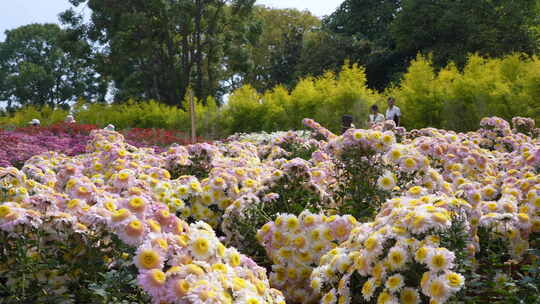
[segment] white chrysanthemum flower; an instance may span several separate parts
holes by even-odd
[[[384,291],[380,293],[377,299],[377,304],[398,304],[398,301],[396,297],[386,291]]]
[[[215,251],[217,244],[216,240],[202,234],[193,237],[190,241],[190,246],[189,244],[190,251],[196,260],[205,260],[215,253]]]
[[[337,302],[337,298],[335,289],[333,289],[328,292],[322,297],[321,302],[323,304],[334,304]]]
[[[408,254],[406,250],[402,247],[400,246],[396,246],[391,248],[387,256],[387,260],[389,265],[392,270],[400,270],[404,267],[408,260]]]
[[[451,296],[450,289],[446,283],[448,282],[441,277],[436,277],[430,281],[426,289],[427,293],[426,295],[440,303],[443,303],[449,298],[450,294]]]
[[[444,276],[450,289],[455,292],[461,289],[464,284],[464,278],[462,275],[455,272],[449,271]]]
[[[378,178],[377,182],[377,186],[381,189],[386,191],[390,191],[396,187],[397,181],[395,175],[388,171],[386,171],[383,175]]]
[[[364,284],[362,288],[362,294],[363,298],[367,301],[370,301],[373,295],[376,288],[378,287],[377,282],[375,278],[369,278]]]
[[[447,249],[445,248],[438,248],[431,251],[426,260],[427,264],[431,271],[442,271],[447,270],[453,268],[453,262],[455,258],[455,254]]]
[[[140,270],[161,269],[163,266],[163,260],[162,253],[160,250],[152,248],[151,246],[141,246],[137,251],[134,259],[134,263]]]
[[[403,304],[419,304],[420,302],[420,297],[419,293],[416,289],[408,287],[405,288],[404,287],[400,294],[400,303]]]
[[[404,285],[404,277],[400,274],[395,274],[391,276],[386,280],[385,286],[388,290],[394,293],[399,292]]]

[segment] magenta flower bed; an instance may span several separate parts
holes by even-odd
[[[19,167],[28,159],[35,155],[49,151],[56,151],[71,156],[83,153],[85,149],[85,145],[89,138],[87,135],[62,133],[60,134],[53,134],[49,132],[44,132],[31,135],[22,132],[14,131],[0,131],[0,167],[14,166]]]
[[[33,156],[49,151],[54,151],[72,156],[84,153],[86,145],[90,137],[87,135],[79,133],[69,133],[63,132],[57,133],[46,130],[42,130],[29,134],[25,132],[27,130],[18,130],[12,131],[0,130],[0,167],[5,167],[12,166],[21,168],[24,162]],[[143,147],[148,145],[131,140],[127,140],[128,143],[137,147]],[[156,152],[159,152],[164,148],[155,146]]]
[[[19,128],[14,130],[4,130],[0,128],[0,167],[14,166],[19,168],[23,166],[24,162],[33,156],[49,151],[53,151],[72,156],[84,153],[86,145],[90,138],[90,131],[100,128],[97,125],[73,123],[59,123],[48,126],[28,127]],[[123,130],[119,132],[125,137],[125,141],[129,144],[136,147],[152,147],[156,153],[164,152],[171,144],[176,143],[183,145],[191,144],[186,138],[186,134],[175,130],[133,128],[128,130]],[[197,142],[203,142],[203,138],[197,138]]]

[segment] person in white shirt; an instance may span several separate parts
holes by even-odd
[[[383,122],[385,119],[384,115],[380,113],[377,105],[372,105],[371,108],[371,114],[369,115],[368,126],[370,127],[380,122]]]
[[[67,115],[65,121],[67,123],[74,123],[76,122],[73,116],[74,115]]]
[[[393,97],[389,97],[388,100],[388,108],[386,111],[386,119],[389,120],[393,120],[397,126],[401,125],[400,124],[401,113],[399,107],[395,106],[395,101]]]

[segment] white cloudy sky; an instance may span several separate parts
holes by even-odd
[[[57,22],[59,13],[70,7],[68,0],[0,0],[0,10],[1,14],[0,23],[0,41],[5,40],[4,31],[10,29],[23,25],[33,23]],[[263,4],[267,6],[278,8],[296,8],[302,10],[308,10],[317,16],[322,16],[330,14],[341,4],[342,0],[258,0],[256,4]]]

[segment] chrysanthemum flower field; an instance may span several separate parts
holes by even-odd
[[[540,279],[540,140],[532,119],[516,117],[510,122],[495,117],[483,119],[476,132],[462,133],[436,129],[406,130],[386,121],[369,130],[352,129],[338,136],[309,118],[303,122],[310,131],[234,135],[220,142],[185,145],[174,144],[163,151],[128,142],[121,133],[97,129],[91,130],[81,152],[36,150],[34,155],[17,167],[0,166],[0,303],[339,303],[538,303]]]
[[[98,126],[89,124],[63,123],[57,123],[49,126],[25,127],[8,130],[0,129],[0,166],[6,167],[11,166],[18,167],[22,167],[27,160],[34,155],[50,151],[60,152],[69,156],[77,155],[85,152],[86,143],[91,139],[89,135],[92,130],[98,129]],[[151,129],[134,128],[127,130],[122,130],[121,132],[127,142],[132,145],[139,147],[152,147],[158,151],[162,151],[164,146],[167,146],[173,143],[187,144],[186,135],[181,132],[177,132],[161,129]],[[198,141],[203,141],[199,137]]]

